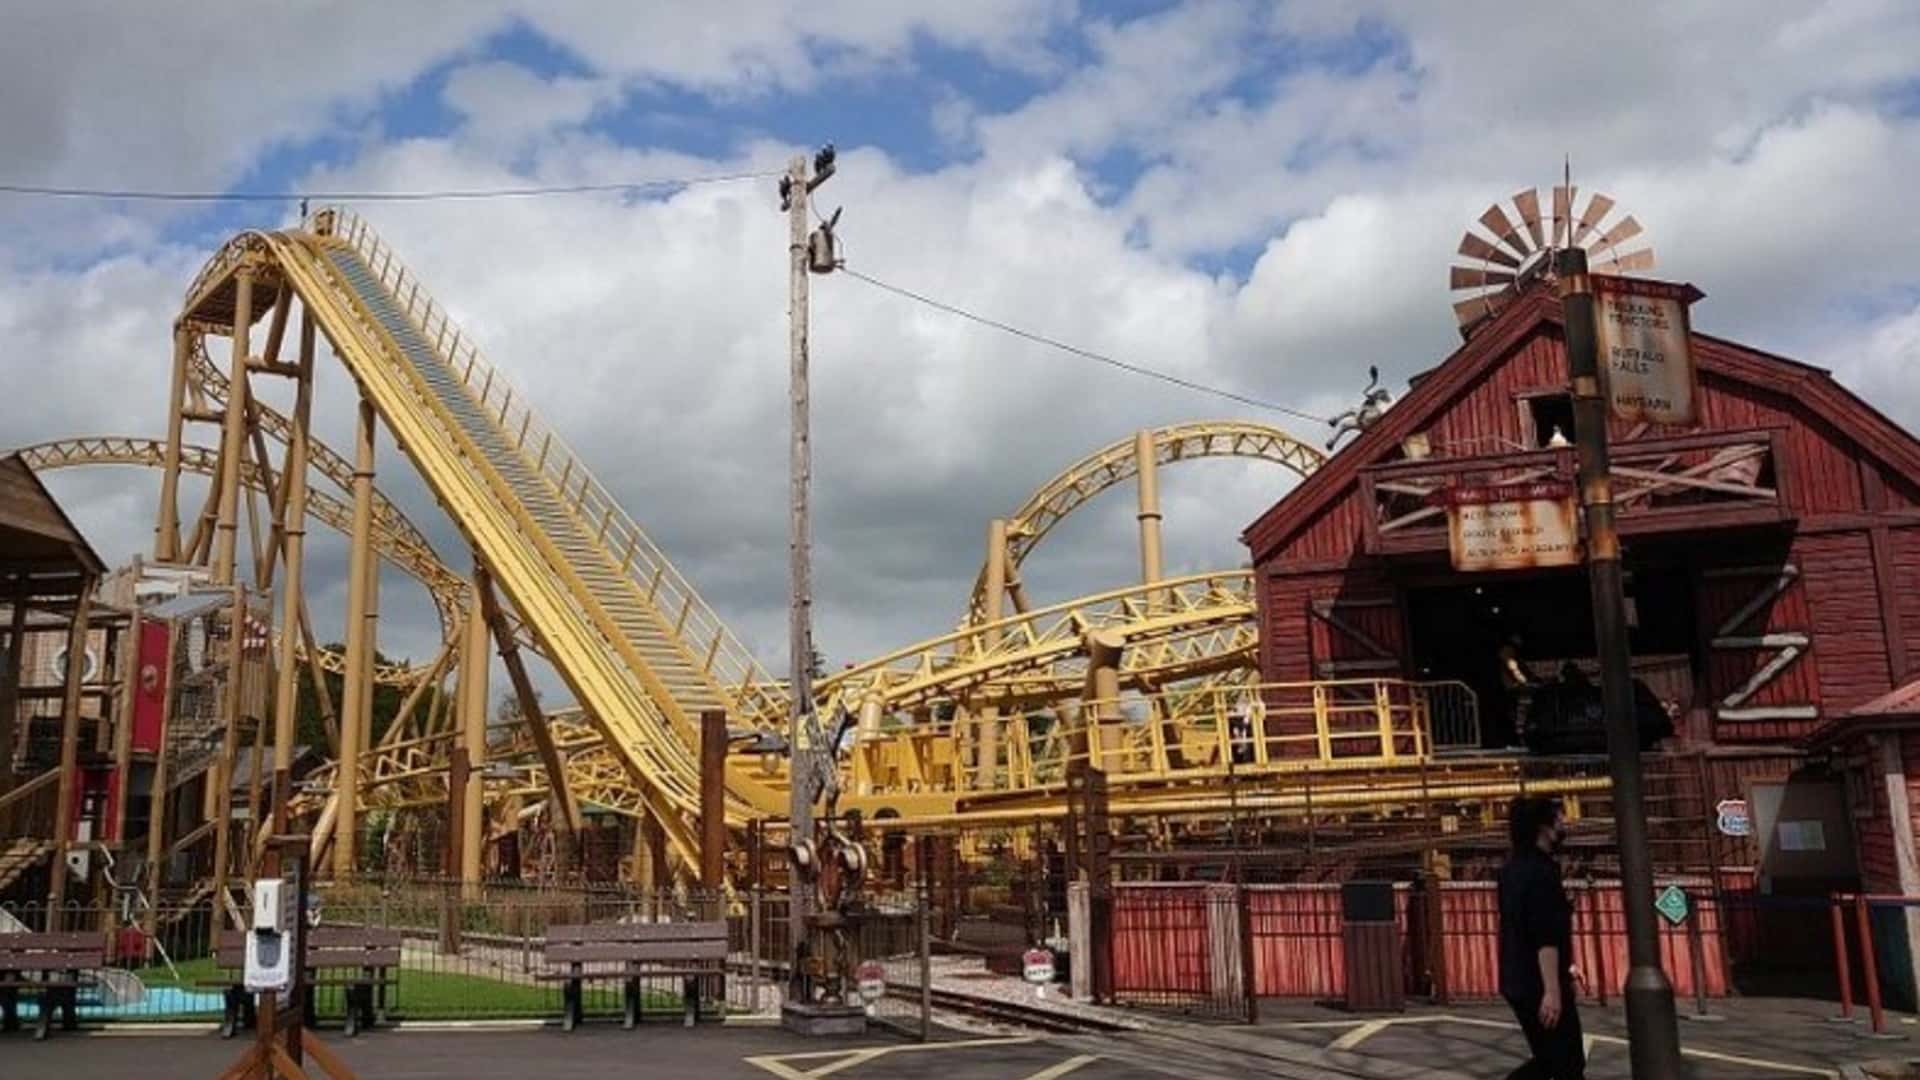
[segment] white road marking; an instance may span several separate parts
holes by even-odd
[[[1099,1059],[1098,1055],[1084,1054],[1066,1060],[1032,1074],[1025,1080],[1055,1080]]]
[[[1391,1019],[1377,1019],[1365,1022],[1331,1042],[1328,1049],[1336,1051],[1350,1050],[1395,1022]]]

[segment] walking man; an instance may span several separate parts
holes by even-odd
[[[1499,989],[1517,1017],[1528,1043],[1531,1059],[1509,1074],[1508,1080],[1585,1080],[1584,1039],[1576,1005],[1576,988],[1585,978],[1572,961],[1572,913],[1555,856],[1564,836],[1560,806],[1551,799],[1521,796],[1512,802],[1509,821],[1512,852],[1499,877]]]

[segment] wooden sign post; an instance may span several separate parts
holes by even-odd
[[[310,1058],[331,1080],[357,1080],[356,1074],[304,1025],[302,1015],[306,961],[308,907],[307,903],[309,835],[273,837],[265,861],[264,872],[269,875],[281,874],[283,864],[290,863],[291,879],[286,886],[293,890],[294,903],[293,918],[284,931],[290,938],[289,976],[286,997],[288,1008],[284,1013],[279,1009],[279,991],[262,991],[257,1002],[256,1040],[217,1080],[311,1080],[304,1063]]]

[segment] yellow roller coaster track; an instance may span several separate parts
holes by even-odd
[[[1015,570],[1061,520],[1104,491],[1137,476],[1141,467],[1136,437],[1118,441],[1085,457],[1036,490],[1006,522],[1008,565]],[[1238,457],[1278,463],[1304,478],[1324,463],[1325,453],[1279,428],[1250,421],[1228,420],[1184,423],[1150,430],[1149,435],[1156,466],[1211,457]],[[987,567],[981,566],[968,605],[967,624],[986,621]]]
[[[459,623],[467,585],[443,566],[417,530],[388,503],[388,513],[374,521],[373,539],[380,556],[425,585],[438,611],[443,627],[449,634]],[[84,466],[126,465],[159,468],[164,464],[165,446],[160,440],[115,436],[100,436],[55,440],[18,448],[26,463],[37,472]],[[349,530],[351,506],[323,490],[309,492],[307,508],[310,517],[343,533]],[[218,473],[218,451],[188,444],[181,447],[180,466],[183,472],[212,476]],[[427,669],[388,663],[375,669],[377,683],[408,686],[427,674]],[[271,494],[267,480],[253,461],[246,462],[241,471],[241,482],[258,492]],[[334,674],[343,674],[343,661],[338,650],[320,649],[320,666]]]
[[[678,855],[691,860],[697,850],[684,818],[698,806],[692,715],[703,708],[722,707],[770,682],[739,647],[570,453],[515,398],[371,232],[346,215],[326,214],[319,230],[245,234],[223,248],[190,290],[184,316],[187,324],[231,333],[235,273],[245,264],[270,302],[281,288],[293,289],[415,466],[473,546],[661,820]],[[756,784],[733,783],[730,818],[778,811],[779,794]],[[705,657],[689,656],[682,634],[712,629]]]

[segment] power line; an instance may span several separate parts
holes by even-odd
[[[35,197],[189,203],[330,201],[353,202],[406,202],[472,200],[625,192],[770,178],[781,175],[778,171],[754,171],[608,183],[495,188],[404,191],[355,191],[229,192],[83,188],[0,183],[0,194]]]
[[[1041,345],[1138,375],[1168,383],[1189,390],[1216,396],[1243,404],[1311,421],[1325,423],[1326,418],[1284,405],[1198,382],[1162,371],[1131,363],[997,320],[868,275],[842,264],[839,271],[873,286],[930,307]]]

